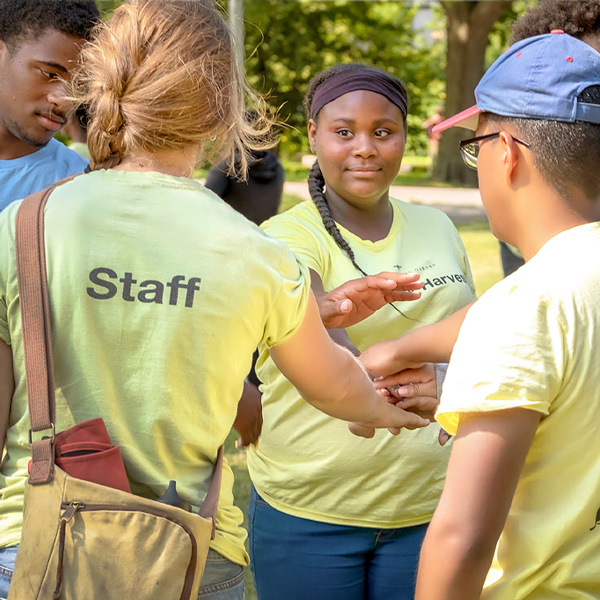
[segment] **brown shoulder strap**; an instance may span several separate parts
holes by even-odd
[[[46,270],[44,236],[44,208],[48,198],[55,186],[27,197],[19,208],[16,220],[16,248],[18,287],[19,291],[30,421],[30,433],[52,430],[52,436],[31,442],[32,462],[29,479],[31,484],[45,483],[52,480],[54,472],[54,444],[55,398],[53,359],[50,334],[49,303],[46,279]]]
[[[52,431],[51,437],[47,436],[40,440],[31,441],[32,463],[29,480],[32,485],[46,483],[52,480],[54,473],[55,388],[54,381],[53,354],[51,340],[50,313],[45,253],[44,218],[44,209],[49,196],[56,187],[73,178],[62,179],[46,190],[28,196],[19,207],[16,220],[16,248],[18,285],[20,301],[26,375],[31,432]],[[215,530],[215,518],[220,492],[224,450],[222,445],[218,452],[210,486],[199,514],[213,521],[213,539]]]

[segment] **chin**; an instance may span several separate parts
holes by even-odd
[[[40,148],[44,146],[51,140],[54,135],[54,132],[49,132],[44,135],[32,135],[34,134],[20,136],[20,140],[31,146],[36,148]]]
[[[26,144],[35,148],[40,148],[46,145],[52,138],[56,132],[47,130],[33,124],[29,127],[22,127],[13,122],[10,130],[13,136]]]

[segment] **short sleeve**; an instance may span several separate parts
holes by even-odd
[[[303,264],[317,273],[322,274],[325,270],[325,258],[322,249],[327,247],[326,242],[320,243],[323,235],[321,230],[311,227],[308,221],[287,213],[283,213],[264,222],[261,226],[267,234],[284,242],[300,260]]]
[[[556,397],[562,384],[566,354],[564,339],[563,323],[557,303],[534,284],[516,285],[505,279],[485,294],[468,313],[457,340],[443,387],[441,402],[435,419],[451,434],[456,433],[462,413],[487,412],[520,407],[538,411],[545,415],[549,414],[552,399]]]
[[[7,345],[11,344],[10,333],[8,319],[8,307],[10,300],[9,282],[11,279],[11,269],[13,272],[15,268],[14,233],[14,223],[16,211],[21,202],[14,202],[8,208],[0,212],[0,337]]]
[[[306,267],[302,265],[290,251],[282,245],[281,250],[281,257],[276,272],[276,279],[275,284],[277,288],[271,308],[266,321],[264,335],[260,345],[268,349],[283,342],[292,336],[298,329],[302,323],[305,315],[310,289],[310,279]]]

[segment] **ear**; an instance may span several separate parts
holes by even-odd
[[[316,153],[316,143],[317,125],[313,119],[309,119],[307,126],[307,129],[310,147],[311,152],[314,154]]]
[[[519,151],[518,144],[509,133],[502,131],[500,134],[499,139],[503,149],[503,161],[505,177],[507,184],[511,185],[516,175],[517,168],[521,159],[522,161]]]

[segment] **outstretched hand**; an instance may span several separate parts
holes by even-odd
[[[403,273],[383,272],[376,275],[371,275],[349,281],[320,297],[319,302],[320,315],[324,325],[328,329],[346,328],[359,322],[370,316],[387,304],[398,301],[408,301],[418,299],[421,295],[419,290],[423,287],[423,282],[419,281],[419,274],[413,273]]]

